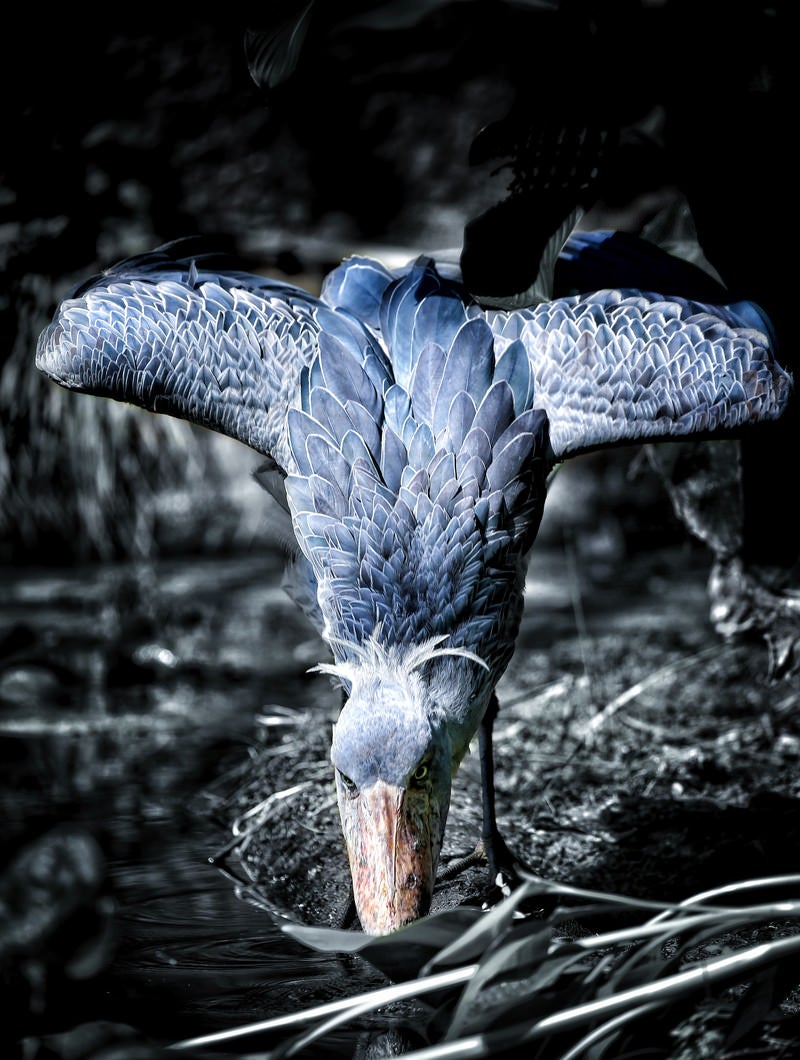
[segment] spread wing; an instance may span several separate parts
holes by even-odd
[[[177,256],[168,248],[124,262],[82,285],[59,309],[37,344],[37,366],[61,385],[167,413],[229,435],[273,459],[293,480],[304,511],[344,517],[355,470],[374,465],[377,481],[394,495],[413,482],[413,495],[436,489],[477,499],[490,487],[512,512],[532,455],[550,466],[576,453],[603,446],[727,431],[780,415],[788,400],[792,381],[776,360],[768,321],[754,304],[718,305],[624,288],[569,295],[520,310],[485,310],[465,292],[456,269],[422,258],[394,271],[371,259],[352,257],[328,276],[319,299],[290,284],[234,269],[212,268],[211,259]],[[327,496],[307,502],[311,482]]]
[[[575,287],[587,276],[599,282],[604,252],[613,276],[631,283],[637,274],[664,284],[668,294],[626,286],[565,295],[522,310],[483,309],[468,295],[451,268],[421,258],[400,277],[366,259],[351,259],[329,276],[323,295],[333,304],[350,309],[380,329],[398,375],[410,378],[428,341],[449,348],[465,321],[484,320],[493,332],[495,366],[491,378],[506,377],[514,389],[516,413],[532,407],[547,413],[552,462],[605,446],[734,432],[745,426],[780,416],[788,402],[793,380],[777,361],[772,326],[763,311],[753,302],[722,303],[723,290],[697,268],[646,243],[580,235],[572,236],[563,250],[564,274]],[[440,416],[445,396],[455,397],[449,378],[441,378]],[[720,295],[716,303],[698,299],[692,291]]]
[[[602,446],[712,434],[779,417],[788,400],[792,381],[775,359],[766,319],[753,303],[713,306],[678,297],[625,289],[561,298],[527,310],[488,314],[502,364],[503,350],[522,342],[534,371],[534,403],[547,411],[551,443],[556,461]]]
[[[359,321],[345,311],[336,311],[298,287],[249,272],[212,267],[212,258],[176,255],[171,244],[149,254],[130,258],[84,283],[59,305],[52,323],[42,333],[37,344],[36,363],[40,370],[66,388],[140,406],[152,412],[165,413],[230,436],[273,459],[284,471],[293,469],[286,433],[286,413],[301,390],[301,374],[319,352],[320,340],[335,342],[340,352],[359,361],[376,343]]]

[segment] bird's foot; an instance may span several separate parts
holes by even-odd
[[[474,850],[463,856],[454,859],[448,863],[447,867],[441,870],[437,877],[437,882],[442,882],[452,880],[465,871],[476,866],[486,864],[486,857],[480,843],[474,848]]]
[[[760,578],[739,559],[716,560],[709,579],[710,616],[717,632],[725,638],[759,635],[766,641],[769,653],[769,676],[776,681],[800,673],[800,592],[787,588],[770,586],[766,580]]]
[[[523,880],[522,873],[527,869],[512,852],[498,833],[491,837],[482,837],[471,852],[450,862],[437,878],[441,881],[451,880],[463,872],[476,866],[488,866],[491,885],[496,899],[509,895]]]
[[[483,885],[469,899],[469,904],[479,904],[483,911],[491,910],[508,898],[525,882],[537,878],[537,874],[512,852],[500,835],[496,834],[492,839],[481,838],[472,851],[450,861],[437,877],[437,884],[451,881],[461,873],[476,867],[489,870],[489,886]],[[517,897],[512,916],[526,918],[540,918],[548,916],[555,905],[555,897],[551,900],[539,893],[530,897]]]
[[[507,845],[505,841],[499,833],[482,837],[475,850],[482,853],[488,865],[491,884],[496,887],[505,895],[509,894],[521,884],[522,880],[521,873],[525,867]]]

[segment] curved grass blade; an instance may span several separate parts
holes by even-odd
[[[699,963],[686,971],[631,989],[564,1009],[540,1020],[497,1031],[491,1031],[404,1054],[407,1060],[450,1060],[455,1057],[478,1058],[495,1056],[510,1043],[522,1044],[579,1027],[598,1018],[622,1013],[645,1004],[655,1007],[665,1005],[675,1000],[683,1000],[697,992],[706,992],[711,987],[727,986],[747,978],[773,962],[797,958],[800,954],[800,937],[791,937],[751,947],[734,955]]]

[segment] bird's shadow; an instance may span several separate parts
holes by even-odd
[[[774,791],[764,790],[754,793],[745,803],[732,805],[709,797],[679,799],[662,796],[644,799],[638,796],[624,797],[601,817],[601,823],[613,837],[613,842],[569,882],[577,886],[623,892],[632,896],[665,901],[681,901],[696,894],[737,882],[800,872],[800,799]]]
[[[551,823],[546,849],[552,855],[558,847],[558,857],[519,857],[523,880],[526,874],[556,884],[627,899],[676,904],[719,889],[731,888],[712,904],[737,906],[754,900],[755,889],[735,886],[751,881],[758,886],[758,901],[785,898],[786,885],[777,878],[800,873],[800,799],[771,790],[760,790],[738,805],[707,797],[624,796],[597,817],[596,830],[603,833],[603,843],[586,845],[587,836],[575,830],[568,820]],[[488,877],[485,865],[473,862],[462,875],[453,873],[454,858],[440,875],[433,908],[443,909],[458,905],[491,906],[502,899],[502,893]],[[542,904],[541,896],[520,906],[521,911],[547,916],[561,899],[554,892],[551,905]],[[588,914],[570,928],[579,934],[596,929]],[[514,830],[506,837],[514,854]],[[518,848],[527,855],[529,844],[523,840]],[[630,916],[632,904],[625,913],[621,905],[621,917]],[[602,924],[609,925],[606,911]],[[774,888],[765,884],[775,878]]]

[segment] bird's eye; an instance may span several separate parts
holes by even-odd
[[[413,774],[411,779],[416,784],[421,784],[426,780],[429,774],[429,768],[427,764],[421,763],[423,764],[418,765]]]
[[[339,770],[338,775],[345,789],[346,793],[350,796],[355,796],[357,793],[357,788],[355,782],[349,777],[340,771]]]

